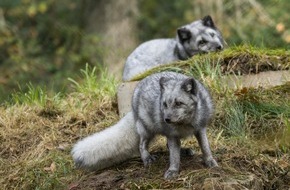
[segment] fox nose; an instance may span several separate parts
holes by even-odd
[[[171,119],[170,118],[166,118],[164,119],[166,123],[171,123]]]
[[[222,50],[222,46],[220,45],[216,47],[218,51],[219,50]]]

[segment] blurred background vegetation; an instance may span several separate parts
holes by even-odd
[[[86,64],[100,68],[105,68],[118,78],[121,74],[126,57],[141,42],[155,38],[174,38],[176,28],[201,18],[206,15],[211,15],[216,24],[222,32],[229,46],[247,43],[260,47],[290,49],[290,3],[286,0],[185,0],[181,1],[175,0],[170,1],[164,0],[130,0],[124,1],[102,0],[64,0],[60,1],[54,0],[0,0],[0,102],[8,100],[11,93],[20,90],[24,92],[32,85],[43,87],[50,93],[60,92],[65,93],[71,90],[69,78],[79,74],[79,70],[84,68]]]

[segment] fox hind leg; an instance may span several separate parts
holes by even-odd
[[[181,148],[180,151],[180,155],[183,156],[193,156],[197,153],[191,148]],[[168,142],[167,144],[167,149],[168,147]]]
[[[195,155],[195,151],[191,148],[181,148],[180,152],[181,154],[181,156],[194,156]]]
[[[198,141],[198,142],[203,154],[203,158],[204,162],[207,167],[217,167],[218,165],[215,159],[213,158],[212,153],[210,149],[210,147],[207,136],[206,135],[206,128],[202,128],[202,129],[196,132],[195,135]]]

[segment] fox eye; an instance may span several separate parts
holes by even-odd
[[[163,102],[163,105],[166,109],[167,107],[167,103],[165,102]]]
[[[176,100],[175,105],[178,107],[184,104],[184,103],[177,101]]]
[[[203,39],[199,41],[199,45],[204,45],[208,42],[207,41]]]
[[[210,33],[210,36],[213,37],[216,35],[214,33]]]

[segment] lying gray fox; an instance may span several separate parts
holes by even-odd
[[[143,43],[134,50],[129,56],[126,61],[123,72],[123,81],[129,81],[138,75],[152,68],[162,64],[166,64],[171,63],[178,60],[185,60],[199,53],[205,53],[222,50],[224,47],[223,43],[224,41],[222,36],[220,32],[216,27],[211,17],[206,15],[203,19],[195,21],[190,24],[188,24],[177,29],[177,35],[175,39],[157,39],[149,41]]]

